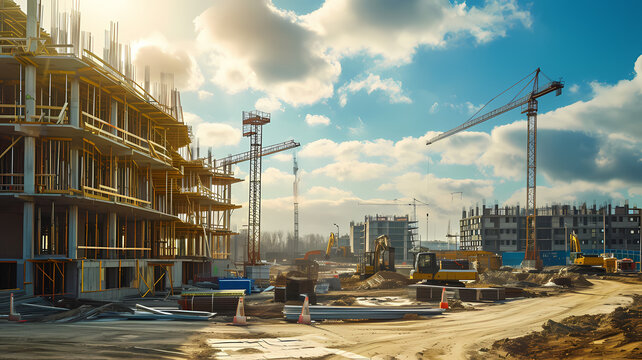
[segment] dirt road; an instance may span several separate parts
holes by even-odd
[[[248,327],[236,327],[216,322],[200,322],[196,323],[156,321],[90,322],[69,324],[35,323],[20,324],[0,322],[0,358],[22,359],[49,358],[85,359],[90,358],[205,358],[215,354],[205,342],[209,339],[251,339],[271,337],[296,337],[315,342],[329,348],[338,349],[369,358],[392,358],[406,359],[427,358],[461,359],[477,354],[478,349],[490,346],[494,340],[523,335],[533,330],[538,330],[548,318],[558,321],[567,316],[610,312],[616,307],[630,302],[630,298],[621,295],[637,293],[642,295],[642,286],[613,281],[592,280],[595,286],[557,296],[516,300],[502,304],[479,306],[480,310],[450,313],[425,320],[386,322],[366,322],[323,324],[310,326],[285,323],[279,319],[269,320],[252,319]]]
[[[531,331],[541,329],[541,325],[548,319],[559,320],[567,316],[610,312],[617,306],[630,303],[631,299],[623,295],[637,293],[642,295],[642,287],[612,281],[592,280],[595,286],[558,296],[517,300],[501,304],[485,306],[478,311],[471,311],[452,313],[426,320],[372,323],[328,324],[308,326],[285,324],[266,324],[254,325],[245,329],[231,329],[226,332],[237,332],[236,336],[241,337],[245,334],[267,333],[273,336],[286,337],[296,336],[310,338],[329,347],[337,348],[371,358],[387,358],[391,356],[400,359],[434,358],[461,359],[477,354],[477,349],[490,346],[493,341],[503,338],[521,336]],[[217,333],[211,326],[207,332]]]

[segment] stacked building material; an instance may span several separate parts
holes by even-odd
[[[222,315],[232,315],[235,313],[238,303],[239,298],[245,295],[245,290],[212,290],[210,291],[188,292],[181,294],[181,298],[178,300],[178,304],[181,309],[186,310],[198,311],[215,312]]]
[[[452,287],[447,287],[435,285],[425,285],[420,284],[412,286],[416,288],[416,299],[419,301],[439,301],[444,288],[449,292],[454,292],[456,298],[460,299],[462,301],[474,302],[479,301],[496,301],[505,300],[506,297],[505,288],[474,288]]]
[[[310,279],[304,278],[297,278],[294,277],[286,279],[286,301],[297,301],[301,300],[302,296],[307,295],[309,299],[309,304],[316,304],[316,294],[314,290],[315,285],[315,281]]]
[[[274,301],[277,302],[284,303],[287,301],[286,296],[286,287],[284,286],[282,287],[275,287],[274,294]]]
[[[400,319],[407,315],[429,316],[441,314],[443,309],[421,308],[383,307],[363,307],[341,306],[309,306],[311,319],[316,321],[327,320],[391,320]],[[283,310],[284,316],[287,321],[297,321],[301,312],[302,306],[285,305]]]

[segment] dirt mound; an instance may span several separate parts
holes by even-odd
[[[331,302],[330,305],[335,306],[350,306],[354,304],[356,300],[355,301],[355,297],[351,296],[345,296]]]
[[[609,314],[574,316],[568,317],[559,322],[549,320],[542,325],[543,331],[534,332],[522,337],[496,341],[493,345],[488,357],[508,357],[520,359],[531,359],[535,353],[538,358],[564,358],[571,354],[577,358],[599,354],[599,358],[642,358],[642,349],[635,345],[642,341],[642,296],[635,295],[633,303],[627,307],[619,307]]]
[[[408,279],[403,275],[398,273],[387,271],[380,271],[375,274],[367,279],[356,284],[356,289],[360,290],[375,289],[391,289],[405,287],[410,283]]]

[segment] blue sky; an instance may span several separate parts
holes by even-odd
[[[240,136],[241,111],[257,108],[272,112],[272,123],[264,127],[264,145],[294,139],[303,145],[297,150],[301,172],[301,233],[328,233],[337,222],[345,233],[351,220],[360,221],[366,213],[406,215],[412,208],[361,206],[360,202],[416,198],[431,204],[428,239],[443,239],[449,219],[455,228],[462,208],[482,203],[506,205],[525,204],[525,118],[517,109],[430,147],[424,145],[426,139],[466,121],[477,108],[539,66],[552,79],[564,78],[566,86],[562,96],[547,95],[539,101],[538,204],[615,201],[642,205],[642,77],[641,3],[629,1],[522,1],[496,0],[460,2],[435,0],[417,1],[325,0],[221,1],[199,0],[155,6],[153,0],[140,1],[124,13],[125,0],[116,0],[106,8],[93,0],[82,0],[82,28],[94,33],[99,47],[109,20],[119,21],[121,41],[132,44],[138,69],[147,61],[154,71],[174,71],[182,93],[183,109],[202,145],[213,146],[215,158],[248,150],[248,140]],[[292,231],[292,163],[287,152],[264,159],[263,229]],[[247,182],[233,186],[234,201],[246,205]],[[247,217],[245,208],[235,213],[232,221],[240,227]],[[419,213],[421,238],[426,240],[425,207]],[[154,47],[167,55],[156,59],[147,56]],[[243,179],[247,174],[247,164],[241,164],[235,171]],[[450,194],[454,191],[464,192],[460,200]]]

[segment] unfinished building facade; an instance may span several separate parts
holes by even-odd
[[[106,299],[170,289],[201,276],[221,276],[230,263],[230,216],[232,210],[241,207],[231,203],[231,185],[241,180],[233,177],[229,167],[217,168],[212,158],[197,158],[191,148],[190,128],[183,123],[179,92],[169,83],[156,84],[153,97],[148,80],[143,87],[131,79],[133,71],[117,41],[107,41],[103,60],[91,52],[91,38],[79,30],[79,14],[72,11],[68,27],[48,34],[40,28],[36,0],[29,0],[27,15],[12,1],[4,0],[0,5],[0,227],[4,233],[0,238],[0,289],[21,289],[28,294]]]
[[[640,208],[629,206],[628,202],[621,206],[604,205],[600,207],[596,205],[588,206],[584,204],[579,206],[563,205],[555,205],[539,208],[537,214],[537,242],[539,250],[568,250],[568,238],[571,231],[576,233],[583,250],[599,249],[626,250],[639,250],[640,240]],[[525,210],[519,206],[507,207],[488,207],[484,206],[463,210],[460,222],[461,239],[460,248],[464,250],[482,250],[495,252],[514,251],[523,251],[525,246]]]

